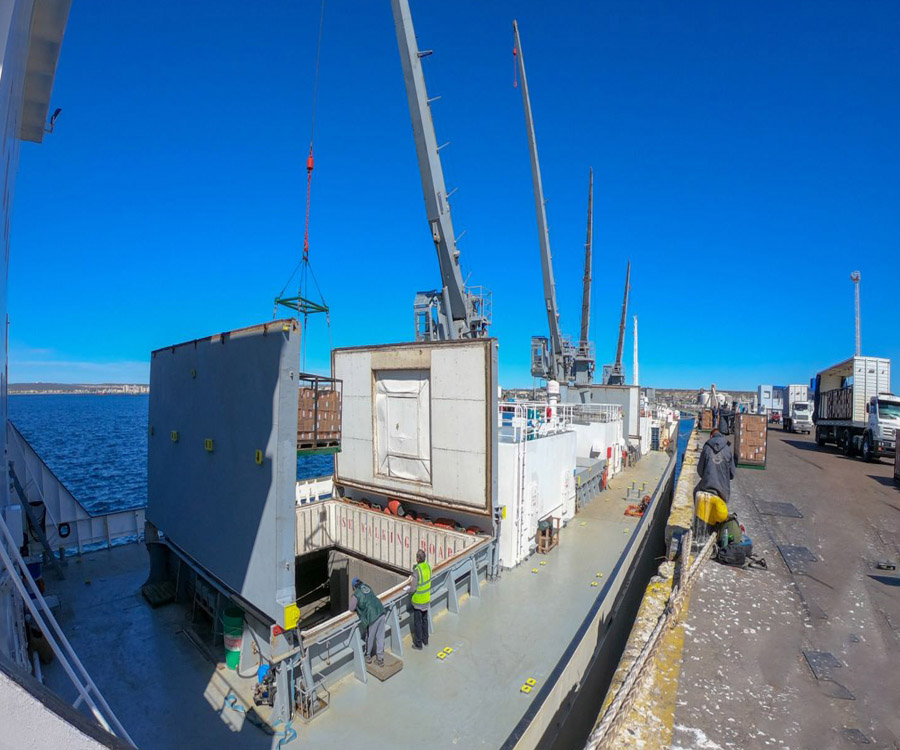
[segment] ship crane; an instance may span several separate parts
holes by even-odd
[[[626,278],[624,295],[617,350],[616,359],[609,371],[608,375],[604,384],[609,385],[625,385],[626,383],[622,362],[626,324],[628,298],[630,287],[630,261],[628,261],[626,273]]]
[[[529,144],[539,238],[545,304],[550,337],[532,337],[531,366],[532,376],[569,385],[574,379],[577,349],[570,339],[563,337],[560,327],[545,206],[535,132],[523,56],[517,23],[513,20],[514,40],[514,53],[518,65]]]
[[[439,261],[442,285],[439,290],[418,292],[414,301],[416,340],[466,339],[487,337],[491,318],[491,297],[489,292],[479,287],[466,287],[460,267],[457,239],[453,227],[448,193],[446,189],[440,155],[431,113],[431,101],[428,96],[421,59],[432,53],[418,48],[408,0],[392,0],[392,7],[418,159],[429,229]]]
[[[592,279],[592,216],[593,194],[593,171],[591,167],[589,174],[587,229],[585,248],[585,258],[583,284],[583,294],[580,338],[574,364],[574,376],[576,385],[585,385],[593,382],[595,367],[594,347],[589,337]]]

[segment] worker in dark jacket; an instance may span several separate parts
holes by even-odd
[[[730,483],[735,475],[735,463],[733,451],[730,444],[718,429],[713,429],[709,438],[703,447],[697,466],[697,472],[700,477],[700,481],[695,488],[695,493],[700,491],[714,493],[728,503],[730,495]]]
[[[384,606],[375,594],[371,587],[363,582],[358,578],[354,578],[352,582],[353,592],[350,599],[349,609],[356,612],[364,629],[366,637],[366,659],[368,664],[377,659],[378,666],[384,666],[384,639],[386,619],[386,611]]]

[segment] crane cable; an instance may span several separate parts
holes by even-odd
[[[324,19],[325,6],[326,0],[322,0],[321,6],[314,79],[311,117],[310,140],[309,152],[307,162],[307,171],[308,175],[307,186],[307,197],[303,254],[304,260],[308,261],[309,241],[309,224],[311,183],[314,166],[314,159],[313,148],[316,119],[317,99],[319,80],[320,64]]]
[[[315,131],[317,103],[325,8],[326,0],[322,0],[320,14],[312,103],[309,152],[307,160],[307,191],[303,250],[303,271],[301,279],[301,297],[306,280],[307,270],[311,276],[322,303],[327,308],[324,298],[309,264],[309,226],[312,176],[314,167],[314,152],[313,148]],[[301,365],[305,371],[306,336],[308,320],[308,312],[304,312],[303,329],[303,335],[301,341]],[[332,344],[330,324],[330,313],[326,311],[326,327],[328,332],[330,348]]]
[[[314,142],[321,54],[326,0],[322,0],[320,14],[312,102],[309,150],[307,160],[307,187],[303,249],[302,256],[278,297],[283,297],[287,289],[299,270],[301,270],[298,295],[298,313],[303,303],[308,282],[308,276],[311,277],[326,313],[326,323],[329,340],[329,346],[334,347],[330,326],[330,315],[327,305],[309,261],[309,230],[312,176],[314,168]],[[309,311],[303,309],[303,335],[301,339],[301,366],[305,369],[306,335]]]

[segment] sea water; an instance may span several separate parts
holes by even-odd
[[[11,420],[49,467],[76,498],[93,514],[147,505],[147,477],[148,395],[54,395],[21,395],[9,397],[9,415]],[[307,478],[333,474],[333,457],[329,455],[298,457],[298,478]]]

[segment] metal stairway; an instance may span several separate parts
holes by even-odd
[[[0,559],[34,621],[49,644],[60,664],[80,695],[73,704],[77,709],[83,701],[98,723],[109,732],[118,736],[134,747],[135,745],[82,664],[46,602],[19,552],[18,547],[4,517],[0,513]]]

